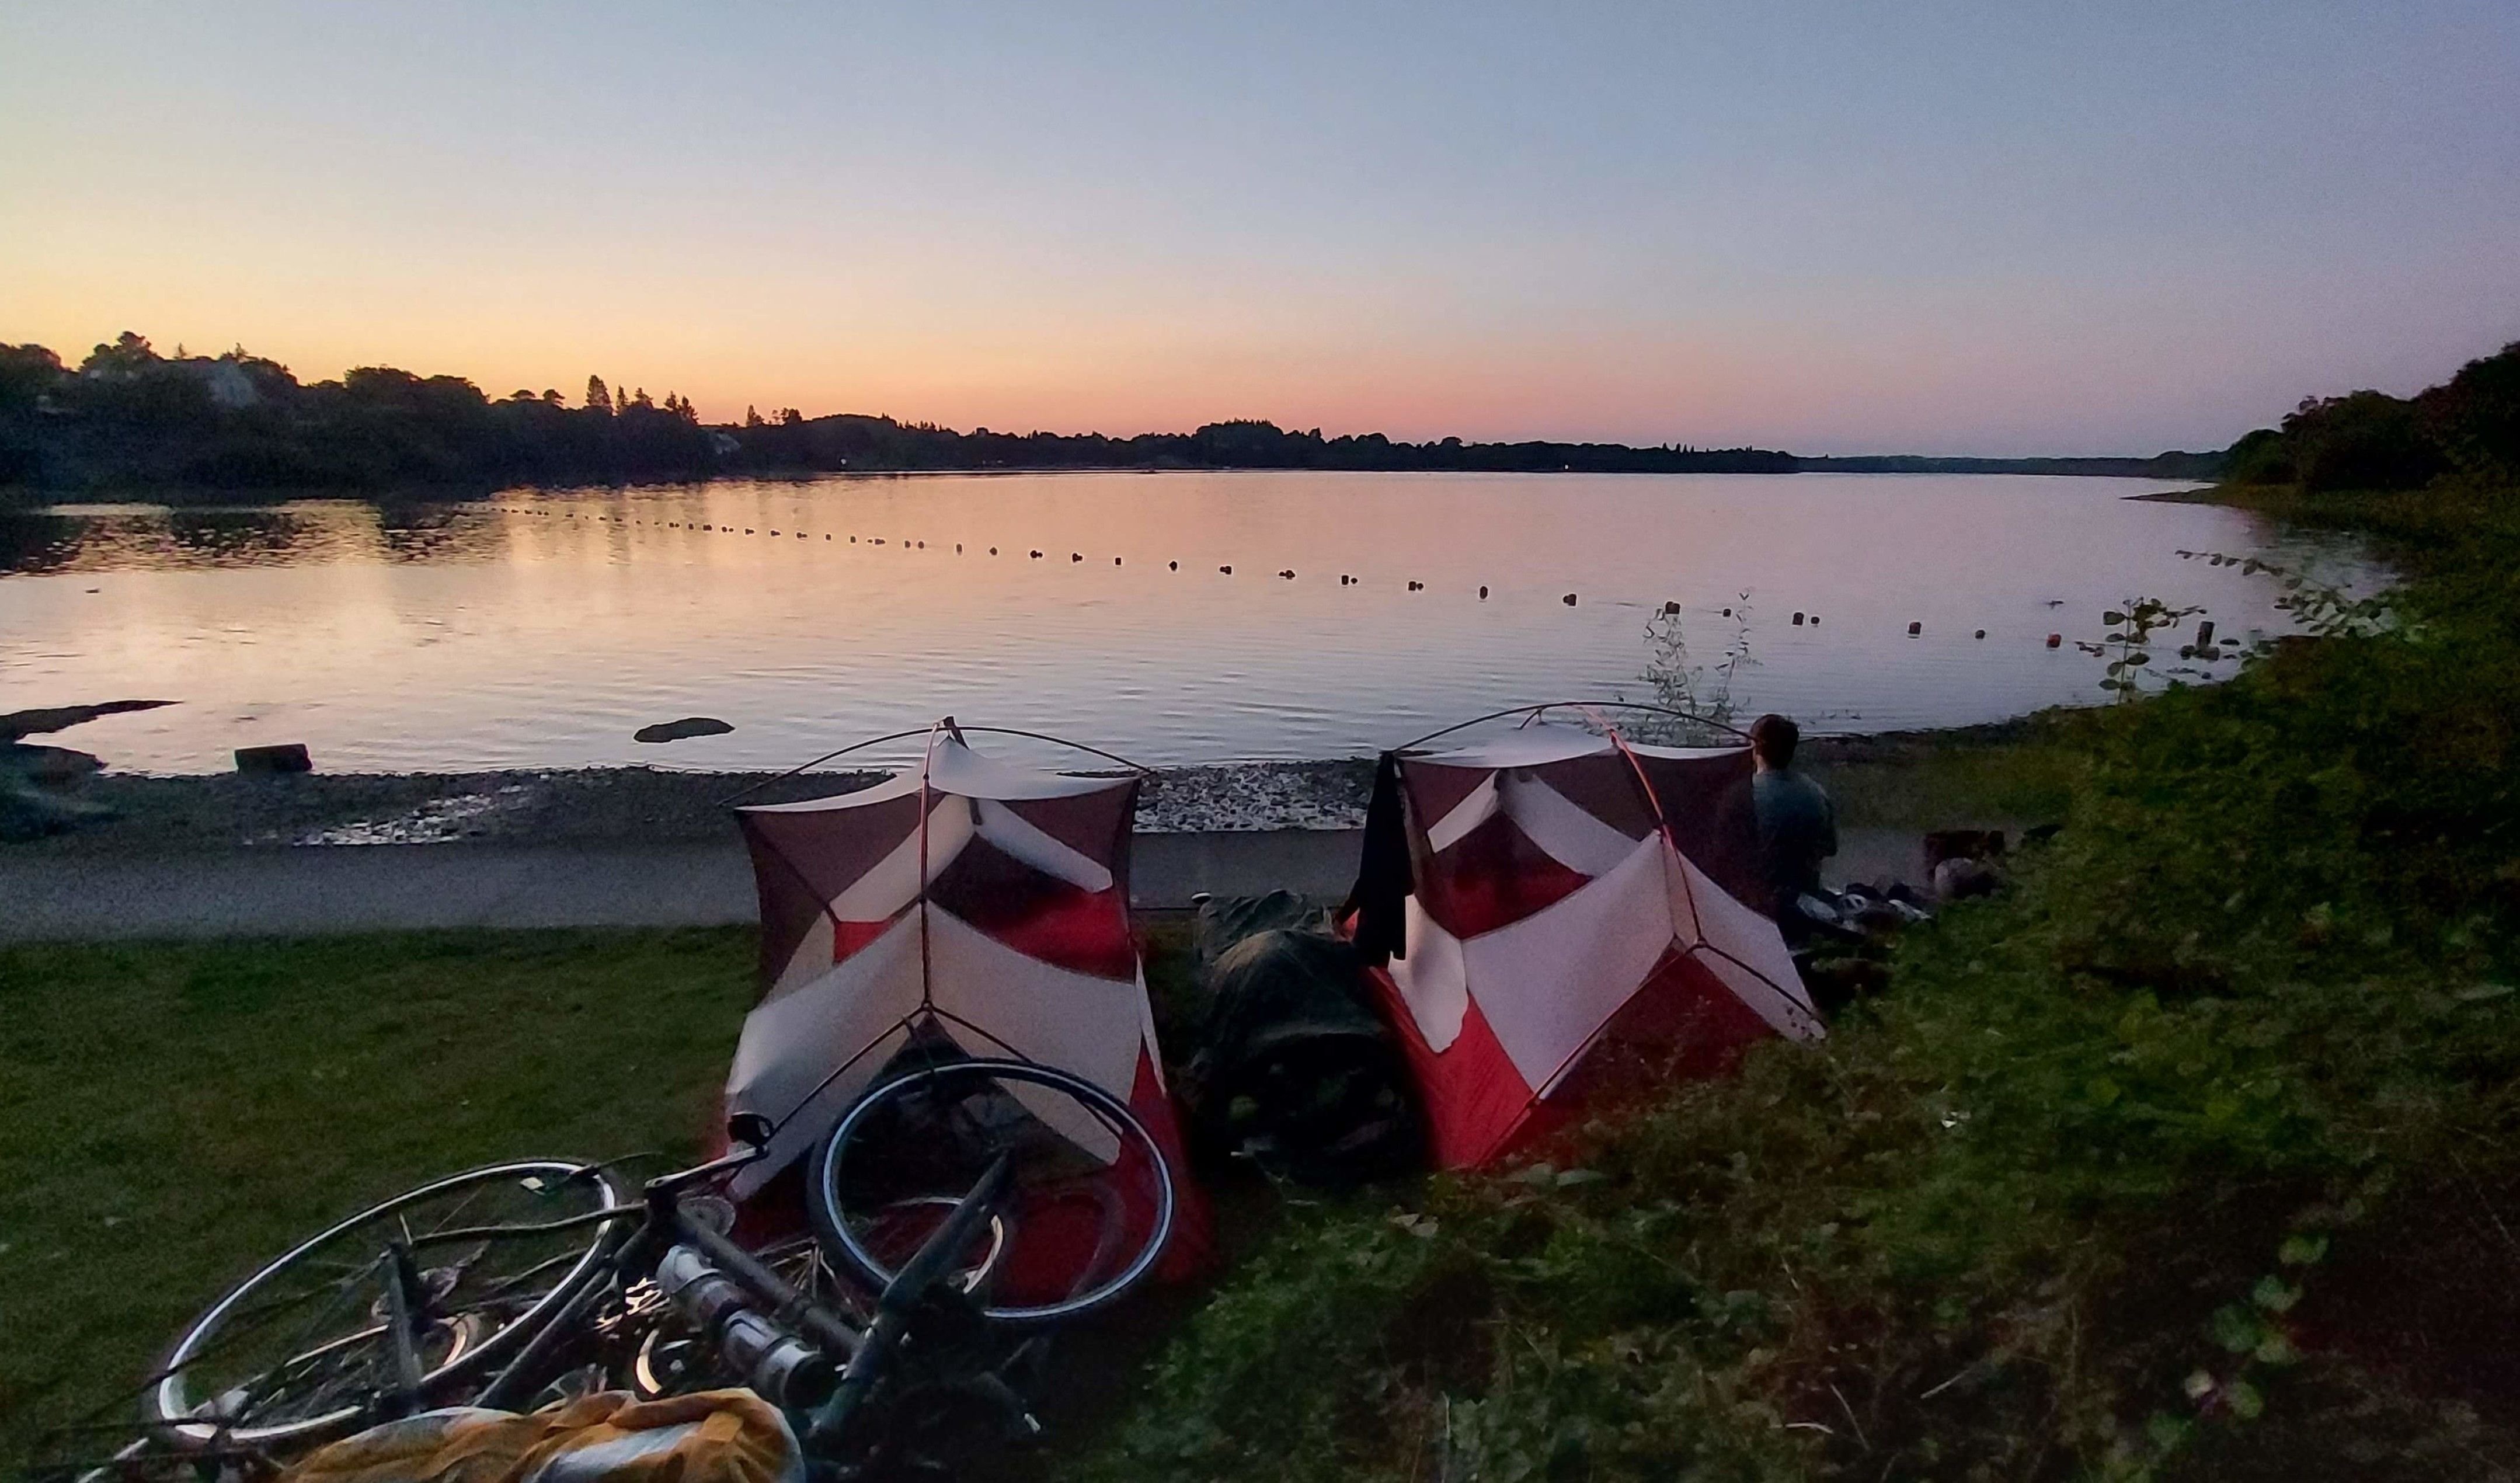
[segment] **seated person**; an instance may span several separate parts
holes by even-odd
[[[1772,894],[1772,910],[1792,939],[1802,915],[1793,907],[1796,896],[1821,890],[1821,863],[1837,852],[1838,845],[1833,805],[1824,789],[1792,766],[1800,732],[1793,720],[1770,713],[1756,720],[1750,732],[1755,767],[1753,793],[1762,867]]]

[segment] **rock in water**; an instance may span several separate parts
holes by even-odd
[[[312,773],[311,753],[303,743],[281,743],[238,748],[234,754],[237,772],[248,775],[284,775]]]
[[[715,718],[694,716],[645,727],[634,733],[634,741],[645,743],[662,743],[697,737],[730,734],[735,729],[731,724]]]
[[[176,703],[168,700],[135,700],[23,710],[0,715],[0,742],[14,742],[25,736],[54,732],[90,721],[106,715],[150,709]]]

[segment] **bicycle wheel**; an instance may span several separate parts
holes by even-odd
[[[538,1158],[484,1167],[426,1185],[344,1220],[264,1267],[213,1305],[175,1340],[143,1401],[147,1416],[180,1443],[266,1448],[322,1441],[368,1418],[380,1399],[410,1388],[428,1403],[502,1361],[598,1274],[613,1242],[637,1214],[603,1171],[575,1162]],[[407,1341],[396,1342],[391,1325],[398,1309],[407,1320]]]
[[[956,1282],[978,1301],[987,1319],[1028,1325],[1075,1318],[1116,1300],[1149,1275],[1172,1236],[1177,1196],[1172,1162],[1126,1104],[1090,1081],[1048,1067],[998,1058],[943,1061],[888,1080],[850,1108],[809,1160],[808,1207],[827,1251],[880,1290],[999,1154],[1012,1157],[1013,1182],[1009,1195],[960,1263]]]

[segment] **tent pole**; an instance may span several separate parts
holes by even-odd
[[[1429,742],[1475,725],[1515,715],[1527,715],[1536,719],[1541,713],[1553,708],[1582,709],[1600,707],[1638,710],[1675,717],[1730,734],[1745,742],[1749,740],[1747,734],[1730,724],[1677,709],[1647,703],[1619,700],[1577,700],[1543,702],[1510,707],[1475,717],[1430,733],[1393,749],[1400,752],[1412,751]]]

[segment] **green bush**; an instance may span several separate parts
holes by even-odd
[[[2513,796],[2520,697],[2520,530],[2494,500],[2399,497],[2350,515],[2398,541],[2415,576],[2387,603],[2304,602],[2330,635],[2280,643],[2227,686],[2175,690],[2088,718],[2066,734],[2086,754],[2065,831],[2025,857],[2005,896],[1954,909],[1902,945],[1891,989],[1816,1047],[1769,1046],[1732,1081],[1679,1086],[1637,1114],[1583,1130],[1533,1166],[1318,1214],[1234,1277],[1157,1363],[1142,1400],[1083,1475],[1201,1479],[2294,1475],[2345,1465],[2366,1476],[2483,1472],[2520,1446],[2520,1388],[2507,1384],[2520,1187],[2520,800]]]

